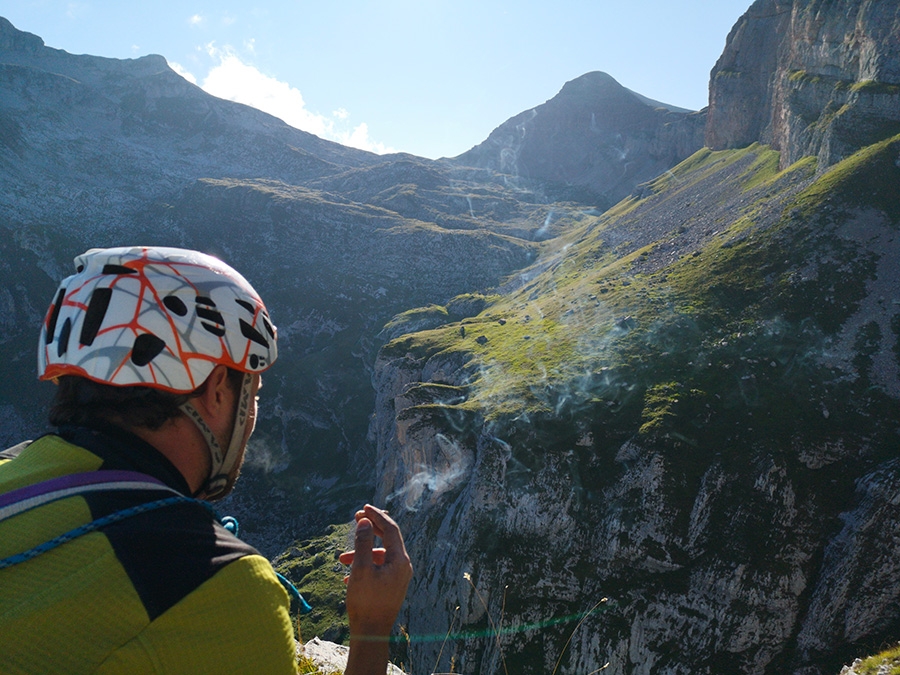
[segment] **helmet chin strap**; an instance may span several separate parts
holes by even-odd
[[[192,420],[206,441],[209,451],[211,466],[208,478],[193,496],[208,500],[215,500],[225,496],[231,491],[233,470],[241,454],[245,433],[249,419],[253,374],[244,373],[235,411],[235,418],[228,447],[224,452],[211,430],[194,406],[187,402],[181,405],[180,409]]]

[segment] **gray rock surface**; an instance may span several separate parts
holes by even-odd
[[[330,675],[334,673],[343,673],[346,669],[349,650],[347,646],[321,640],[317,637],[297,647],[299,653],[312,660],[324,675]],[[386,671],[387,675],[405,675],[404,671],[389,662]]]
[[[805,156],[816,155],[822,170],[890,132],[900,130],[900,6],[891,0],[849,0],[836,6],[812,0],[756,0],[730,32],[724,52],[711,72],[706,144],[714,149],[742,147],[757,141],[782,150],[782,166],[787,166]]]

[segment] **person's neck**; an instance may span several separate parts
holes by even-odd
[[[177,417],[169,420],[156,430],[134,427],[126,429],[155,448],[169,460],[183,476],[194,494],[203,486],[209,474],[210,466],[209,452],[204,440],[194,424],[184,417]]]

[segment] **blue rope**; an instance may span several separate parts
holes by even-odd
[[[297,605],[299,613],[304,614],[312,612],[313,608],[306,600],[299,591],[296,586],[280,573],[276,572],[277,578],[288,593],[290,597],[292,606]]]
[[[193,502],[198,501],[188,497],[180,496],[175,496],[164,499],[139,505],[113,513],[76,528],[57,537],[24,552],[0,560],[0,569],[11,567],[34,558],[61,545],[100,528],[144,512],[150,511],[181,502]]]
[[[224,516],[220,518],[217,516],[218,519],[221,525],[233,535],[238,538],[240,529],[237,519],[231,516]]]
[[[109,525],[139,514],[179,503],[196,503],[206,508],[233,536],[238,536],[239,526],[237,519],[230,516],[220,517],[212,506],[206,502],[180,495],[142,504],[110,514],[78,527],[26,551],[0,560],[0,570],[25,562],[79,537]],[[311,613],[312,608],[294,585],[282,575],[276,572],[278,579],[289,595],[292,605],[296,604],[301,614]]]

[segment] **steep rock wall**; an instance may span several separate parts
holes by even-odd
[[[560,660],[560,673],[592,672],[609,662],[609,673],[830,673],[857,654],[849,644],[876,644],[900,631],[898,571],[900,518],[896,508],[900,463],[891,459],[866,472],[851,468],[872,465],[868,448],[798,440],[794,455],[776,447],[760,447],[749,456],[632,441],[605,447],[583,430],[536,424],[500,428],[474,416],[433,409],[434,393],[472,378],[470,365],[440,354],[420,359],[407,355],[383,355],[376,368],[377,401],[373,429],[379,456],[377,500],[389,506],[404,528],[416,571],[401,622],[410,636],[410,671],[444,672],[479,673],[513,672],[550,673]]]
[[[590,673],[608,663],[612,673],[720,673],[826,675],[900,635],[896,565],[899,517],[894,504],[899,474],[896,447],[900,374],[900,267],[896,263],[900,137],[859,153],[818,178],[810,162],[777,174],[777,153],[764,148],[698,155],[616,215],[607,214],[577,242],[522,274],[525,286],[459,323],[395,338],[382,349],[375,371],[376,406],[371,429],[379,463],[378,501],[386,503],[404,528],[417,573],[401,620],[410,636],[412,669],[466,673],[503,672],[542,673]],[[616,340],[641,333],[648,335],[618,365]],[[640,252],[659,240],[659,251],[631,257],[631,274],[623,269],[626,242]],[[568,381],[551,375],[585,355]],[[606,242],[617,242],[618,254],[601,267]],[[574,347],[549,356],[574,331]]]
[[[808,155],[817,155],[822,170],[867,145],[896,133],[900,126],[900,4],[882,0],[757,0],[731,30],[723,53],[711,73],[706,144],[714,149],[742,147],[758,140],[782,151],[782,167]]]

